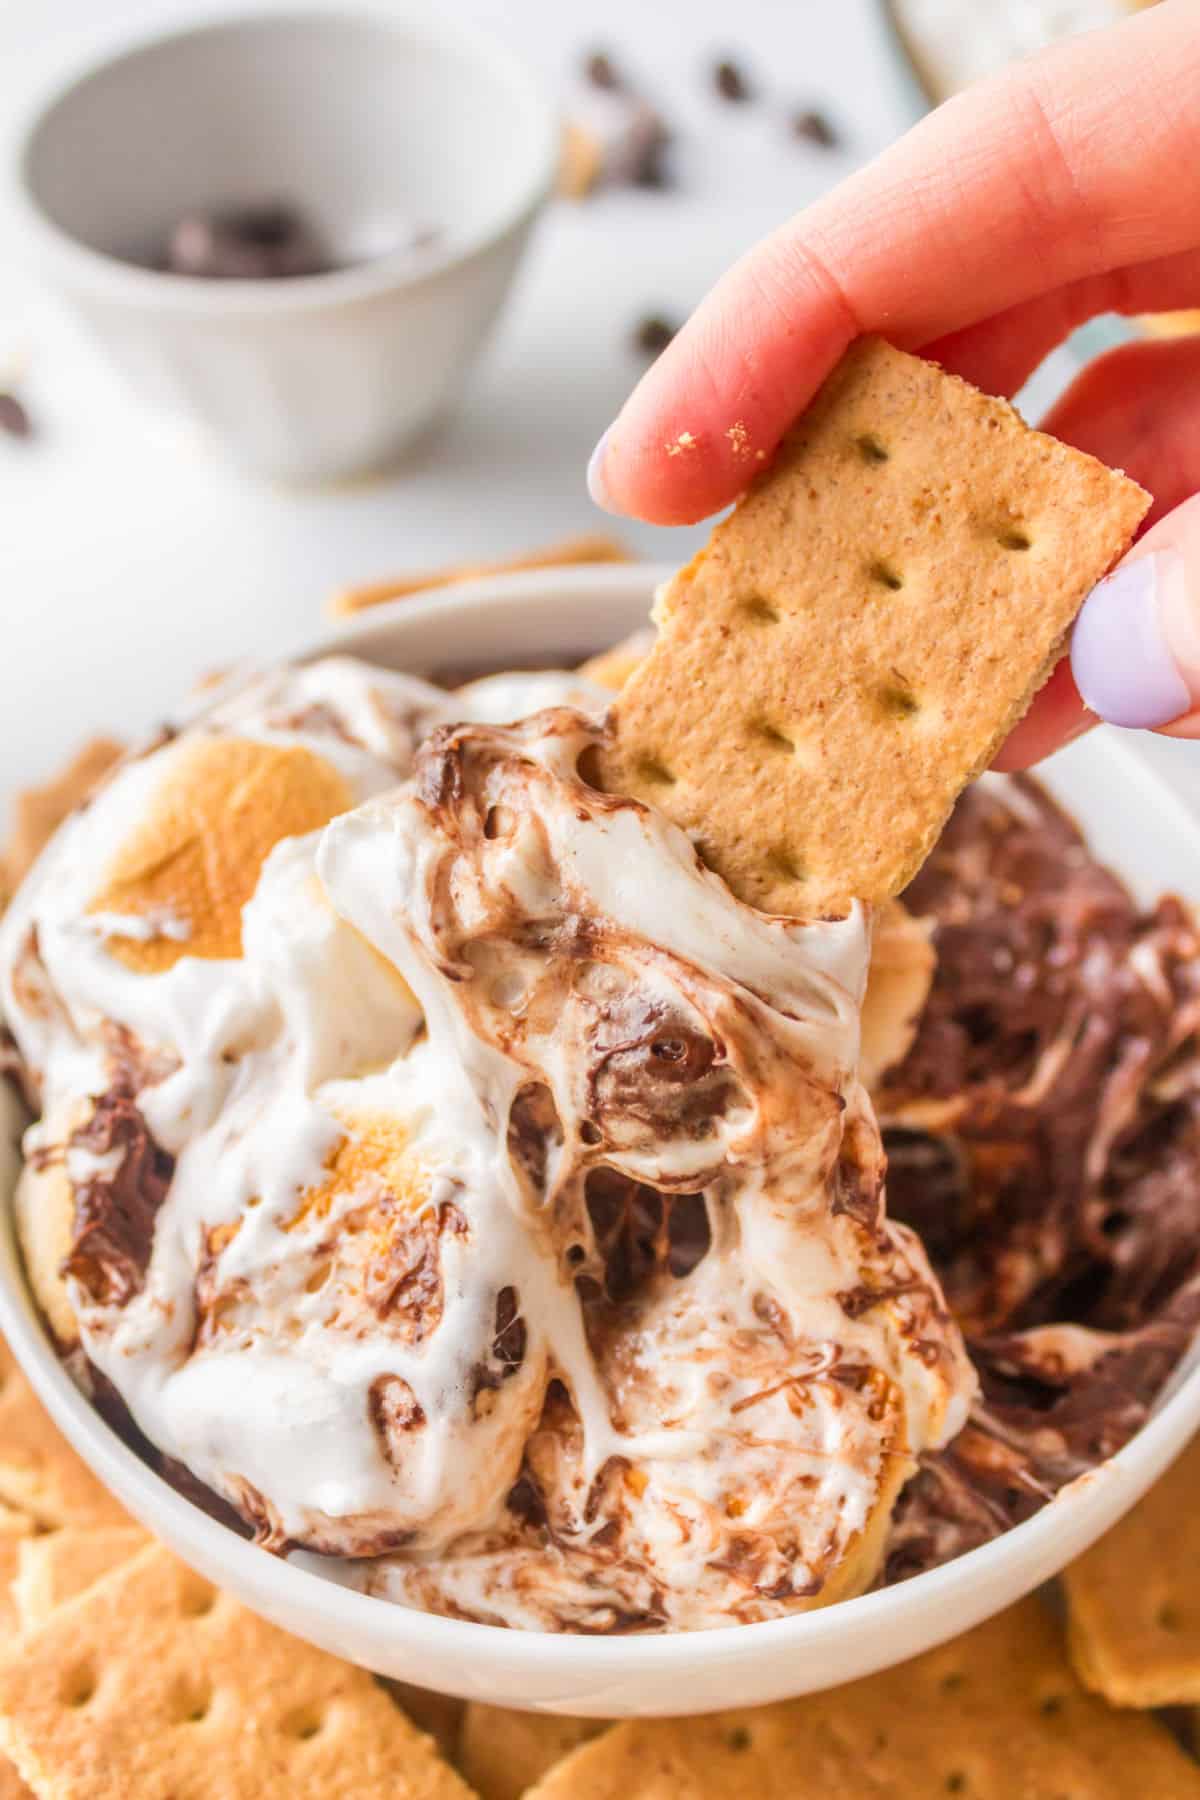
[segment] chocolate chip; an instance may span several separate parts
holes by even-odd
[[[741,68],[732,59],[724,59],[717,62],[713,69],[713,82],[716,92],[724,99],[731,102],[740,103],[750,100],[753,96],[753,92]]]
[[[597,88],[607,91],[621,91],[625,84],[622,76],[607,53],[600,51],[594,51],[587,56],[584,66],[585,75],[589,82]]]
[[[206,279],[277,279],[326,273],[334,266],[313,226],[300,212],[286,205],[272,202],[221,211],[194,211],[179,217],[169,232],[163,264],[167,272]]]
[[[609,183],[662,189],[673,185],[666,154],[671,141],[671,134],[660,114],[645,102],[638,102],[627,129],[610,148],[605,158],[604,177]]]
[[[825,113],[811,109],[801,109],[792,114],[791,125],[792,136],[824,149],[832,149],[837,147],[840,141],[839,133]]]
[[[651,357],[657,357],[672,340],[678,328],[660,314],[647,314],[638,322],[633,335],[633,346],[638,352]]]
[[[31,419],[26,408],[16,395],[8,391],[0,391],[0,432],[17,439],[29,439],[34,433]]]

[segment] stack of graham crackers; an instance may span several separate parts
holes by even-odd
[[[873,1678],[797,1701],[682,1720],[605,1723],[535,1717],[394,1688],[267,1625],[187,1569],[128,1520],[59,1436],[5,1350],[0,1361],[0,1602],[8,1623],[0,1686],[0,1800],[249,1800],[276,1795],[316,1800],[434,1800],[473,1793],[491,1800],[707,1800],[967,1796],[987,1800],[1200,1800],[1200,1765],[1152,1708],[1200,1706],[1200,1525],[1187,1504],[1200,1460],[1196,1445],[1139,1508],[1065,1577],[1066,1624],[1035,1596],[954,1643]],[[1087,589],[1124,548],[1146,501],[1130,483],[1023,427],[1008,408],[881,344],[855,349],[785,445],[776,464],[667,593],[660,643],[623,690],[598,774],[606,784],[651,800],[691,831],[701,854],[744,899],[802,914],[897,892],[921,861],[958,792],[1030,701]],[[66,782],[22,814],[33,840],[78,796]]]
[[[1002,1800],[1200,1800],[1200,1768],[1164,1723],[1139,1708],[1200,1705],[1200,1518],[1189,1502],[1200,1477],[1200,1444],[1194,1445],[1138,1509],[1066,1574],[1067,1626],[1036,1596],[954,1642],[876,1677],[796,1701],[688,1719],[604,1723],[517,1713],[397,1688],[288,1636],[194,1574],[129,1520],[56,1432],[6,1350],[0,1345],[0,1749],[0,1800],[456,1800],[727,1800],[760,1795],[785,1800],[929,1800],[943,1795]]]

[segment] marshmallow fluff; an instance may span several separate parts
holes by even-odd
[[[192,714],[171,739],[124,765],[48,847],[0,925],[0,993],[34,1111],[25,1147],[29,1171],[57,1164],[72,1202],[62,1276],[81,1342],[72,1365],[85,1385],[102,1376],[152,1445],[235,1508],[269,1546],[352,1560],[337,1576],[404,1603],[534,1630],[685,1629],[774,1616],[860,1590],[875,1578],[893,1505],[918,1456],[959,1431],[975,1388],[969,1361],[918,1241],[885,1216],[880,1136],[857,1070],[870,919],[790,921],[741,905],[664,817],[587,782],[607,694],[576,675],[504,675],[451,693],[340,658],[254,677]],[[237,791],[199,794],[197,753],[235,743]],[[324,822],[276,839],[271,819],[302,818],[314,758],[322,770]],[[247,895],[230,928],[232,869]]]

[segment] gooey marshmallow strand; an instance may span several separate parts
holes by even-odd
[[[838,1298],[864,1279],[863,1242],[824,1205],[830,1128],[759,1163],[765,1120],[724,1122],[717,1154],[733,1197],[708,1255],[686,1280],[664,1284],[631,1331],[632,1379],[599,1366],[561,1250],[531,1212],[508,1150],[505,1123],[531,1068],[503,1047],[471,987],[440,966],[433,870],[446,865],[445,831],[410,783],[397,791],[419,741],[441,720],[502,720],[565,701],[599,716],[609,696],[563,675],[495,678],[456,694],[337,659],[260,678],[188,727],[305,745],[338,768],[360,805],[319,832],[277,845],[245,910],[241,960],[180,959],[166,974],[136,975],[105,951],[104,934],[146,925],[87,916],[115,848],[133,832],[187,735],[128,765],[56,838],[0,925],[3,1008],[45,1109],[25,1145],[33,1153],[71,1105],[109,1085],[109,1021],[173,1064],[137,1101],[153,1137],[177,1158],[142,1291],[123,1307],[97,1306],[72,1283],[84,1347],[153,1443],[284,1538],[342,1555],[412,1545],[366,1578],[379,1590],[524,1626],[582,1621],[597,1574],[586,1561],[587,1498],[615,1457],[651,1472],[648,1493],[620,1497],[622,1553],[639,1561],[638,1589],[670,1590],[664,1623],[718,1624],[732,1599],[706,1570],[713,1528],[698,1529],[741,1466],[765,1497],[752,1514],[770,1529],[799,1469],[806,1497],[797,1585],[868,1524],[888,1447],[832,1385],[815,1384],[802,1417],[775,1409],[768,1428],[732,1427],[731,1412],[763,1376],[724,1353],[731,1338],[758,1329],[760,1295],[777,1295],[810,1357],[825,1347],[887,1373],[903,1397],[905,1455],[945,1442],[963,1423],[974,1383],[955,1329],[938,1305],[910,1319],[894,1304],[851,1317]],[[855,1071],[869,935],[861,908],[840,921],[801,924],[754,913],[700,867],[684,834],[640,806],[582,806],[574,768],[590,728],[559,713],[499,747],[511,791],[528,796],[506,836],[454,861],[449,903],[461,936],[497,899],[528,920],[576,909],[632,946],[652,988],[720,1012],[771,1060],[807,1069],[851,1120],[875,1129]],[[333,1216],[294,1223],[301,1193],[320,1184],[347,1121],[378,1116],[400,1120],[434,1208],[452,1198],[468,1228],[439,1238],[443,1305],[435,1330],[407,1343],[308,1278],[355,1194],[340,1195]],[[580,1422],[579,1444],[561,1458],[556,1566],[518,1578],[531,1553],[504,1508],[553,1374],[566,1384]],[[714,1173],[690,1137],[605,1152],[608,1165],[678,1192]],[[491,1353],[498,1290],[517,1291],[527,1343],[483,1412],[471,1401],[474,1374]],[[393,1375],[406,1384],[424,1416],[397,1459],[370,1417],[371,1384]],[[879,1287],[900,1273],[940,1303],[935,1282],[912,1235],[886,1222],[872,1251]],[[238,1227],[209,1274],[215,1291],[237,1296],[233,1330],[197,1335],[196,1278],[215,1227]],[[579,1069],[552,1039],[540,1052],[569,1139],[577,1118]],[[73,1181],[96,1173],[78,1148],[67,1159]],[[631,1581],[609,1570],[611,1592],[627,1596]]]

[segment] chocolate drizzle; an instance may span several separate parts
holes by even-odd
[[[174,1168],[174,1159],[153,1141],[128,1083],[119,1080],[108,1092],[96,1099],[90,1118],[70,1135],[69,1148],[83,1150],[111,1164],[111,1168],[74,1184],[75,1208],[72,1244],[63,1264],[63,1273],[77,1280],[95,1304],[124,1306],[141,1290],[150,1259],[157,1213],[166,1195]]]

